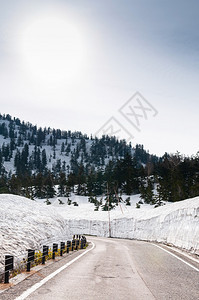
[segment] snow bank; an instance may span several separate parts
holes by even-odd
[[[4,254],[10,254],[18,257],[21,255],[27,254],[26,250],[29,248],[40,249],[43,244],[46,244],[52,246],[52,243],[57,241],[66,240],[70,237],[67,224],[63,217],[56,212],[53,208],[26,198],[14,195],[1,194],[0,197],[0,262],[4,261]]]
[[[47,206],[43,200],[33,201],[23,197],[11,195],[0,195],[0,263],[6,254],[12,254],[16,256],[27,254],[26,249],[30,248],[39,249],[44,244],[52,246],[52,242],[59,242],[63,240],[71,239],[73,234],[87,234],[108,237],[109,233],[108,211],[94,211],[95,205],[88,202],[88,197],[72,195],[70,198],[72,202],[77,202],[79,206],[69,205],[67,203],[68,199],[61,197],[50,199],[52,204]],[[154,209],[152,205],[141,205],[141,209],[136,209],[136,203],[140,200],[139,195],[131,196],[131,206],[117,206],[116,209],[110,211],[111,227],[111,237],[138,239],[152,241],[156,241],[171,244],[181,248],[187,249],[199,254],[199,197],[165,205]]]
[[[119,216],[118,212],[110,211],[111,221],[111,237],[137,239],[161,242],[174,245],[178,247],[193,251],[194,252],[199,253],[199,197],[195,198],[186,200],[156,208],[150,209],[132,209],[127,212],[123,211],[123,217]],[[71,233],[76,232],[77,234],[81,233],[107,237],[109,234],[108,212],[91,212],[89,219],[87,209],[87,218],[81,218],[76,215],[68,213],[65,213],[63,208],[62,215],[67,219],[67,223]],[[96,213],[98,213],[99,218],[98,219]],[[69,215],[70,219],[66,216]]]

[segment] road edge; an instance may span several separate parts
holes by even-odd
[[[43,285],[58,274],[68,267],[83,256],[87,254],[89,252],[94,249],[95,245],[91,240],[92,247],[79,255],[52,273],[47,276],[39,282],[35,284],[31,287],[29,288],[19,296],[14,299],[17,300],[22,300],[26,299],[26,298],[40,287]]]

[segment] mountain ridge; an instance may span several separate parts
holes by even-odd
[[[135,145],[134,148],[124,140],[118,141],[115,137],[103,136],[102,138],[90,137],[78,131],[73,132],[65,130],[46,128],[42,128],[27,122],[22,121],[18,118],[13,118],[9,115],[0,115],[0,141],[1,153],[0,151],[1,174],[4,172],[12,174],[30,173],[35,174],[48,170],[56,174],[62,171],[68,174],[78,168],[78,164],[88,168],[92,167],[96,168],[105,166],[111,160],[116,160],[124,157],[128,153],[135,157],[138,164],[145,164],[149,161],[157,160],[156,155],[151,155],[144,149],[142,145]]]

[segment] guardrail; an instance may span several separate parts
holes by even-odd
[[[26,269],[26,272],[30,272],[33,262],[37,265],[41,264],[45,264],[46,260],[46,258],[55,260],[56,256],[60,255],[61,257],[65,253],[69,253],[69,251],[72,251],[80,249],[84,249],[86,246],[87,241],[85,236],[78,235],[74,235],[72,240],[73,241],[69,240],[65,242],[60,242],[60,248],[58,248],[58,243],[53,243],[52,247],[52,251],[49,246],[45,245],[43,245],[42,252],[42,254],[40,250],[32,249],[28,249],[27,252],[27,258],[22,257],[24,258],[23,259],[20,266],[20,270],[23,271]],[[1,272],[0,275],[3,279],[3,283],[7,284],[9,283],[10,275],[11,273],[14,278],[14,270],[15,272],[14,263],[14,255],[5,255],[5,260],[4,267],[5,265],[5,270],[2,274]],[[21,257],[22,256],[18,256],[17,258]],[[17,274],[19,273],[21,272],[17,272]]]

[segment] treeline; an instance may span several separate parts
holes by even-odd
[[[174,155],[169,155],[166,153],[157,163],[153,164],[149,164],[147,171],[148,175],[141,179],[140,190],[141,196],[147,204],[148,203],[154,204],[156,203],[160,205],[163,201],[175,202],[178,201],[199,196],[199,158],[198,154],[193,157],[183,157],[178,153]]]
[[[69,197],[71,192],[81,195],[92,197],[100,196],[109,194],[110,199],[110,203],[116,201],[115,195],[125,194],[130,195],[140,193],[144,202],[157,205],[161,205],[165,201],[174,202],[197,196],[199,195],[199,157],[182,157],[178,154],[174,155],[170,155],[166,154],[156,162],[148,162],[142,165],[131,155],[127,153],[124,158],[108,162],[106,166],[95,168],[94,167],[86,168],[83,164],[79,164],[75,170],[70,172],[67,177],[65,172],[61,172],[57,174],[48,171],[31,175],[11,175],[11,177],[1,176],[0,183],[0,193],[11,193],[25,196],[31,198],[51,198],[55,196],[62,196]]]
[[[74,171],[70,172],[68,176],[66,176],[65,172],[56,173],[50,172],[46,169],[44,173],[40,172],[32,175],[27,173],[7,176],[5,175],[0,177],[0,193],[4,193],[7,192],[20,195],[24,195],[34,199],[34,197],[41,198],[52,197],[56,194],[59,196],[68,196],[72,191],[79,195],[98,196],[107,193],[107,183],[108,185],[110,194],[117,192],[122,192],[128,194],[139,193],[139,180],[138,176],[140,171],[137,167],[135,159],[131,155],[127,153],[124,159],[120,159],[116,161],[110,161],[106,166],[98,167],[99,168],[92,167],[86,168],[81,162]]]
[[[59,129],[44,128],[39,127],[35,126],[28,122],[21,121],[17,118],[12,118],[9,114],[5,115],[0,115],[0,134],[6,139],[8,138],[13,139],[18,147],[23,146],[25,141],[29,141],[30,145],[41,146],[47,144],[51,146],[56,145],[58,139],[64,139],[71,138],[72,142],[76,139],[84,138],[85,140],[90,138],[85,134],[83,135],[80,131],[71,132],[70,130],[66,131],[62,131]]]

